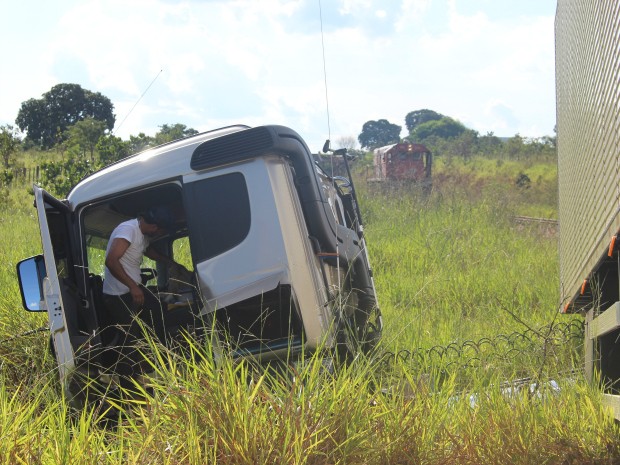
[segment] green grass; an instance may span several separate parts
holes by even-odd
[[[466,164],[437,165],[434,189],[428,198],[403,188],[368,191],[363,181],[357,182],[379,300],[385,320],[385,335],[380,352],[409,351],[410,356],[358,361],[330,375],[318,355],[290,369],[270,371],[225,359],[216,366],[208,346],[189,340],[186,359],[157,346],[145,349],[153,361],[152,398],[122,407],[121,423],[114,430],[99,427],[100,410],[72,413],[60,395],[45,333],[6,340],[12,336],[45,324],[45,317],[22,311],[14,272],[17,261],[41,251],[32,200],[23,188],[15,188],[0,209],[1,252],[0,273],[0,355],[0,411],[1,463],[253,464],[257,463],[346,464],[515,464],[614,463],[620,456],[620,430],[602,406],[600,392],[583,380],[583,365],[578,338],[553,343],[551,331],[506,347],[496,337],[566,323],[577,317],[559,316],[557,246],[554,228],[516,224],[514,215],[555,217],[555,166],[517,164],[475,159]],[[530,377],[523,388],[508,395],[504,380]],[[522,171],[533,181],[528,190],[515,187],[514,178]],[[431,348],[451,346],[464,349],[439,356]],[[467,344],[485,339],[496,343],[482,344],[473,352]]]
[[[534,228],[518,226],[503,206],[483,201],[471,204],[460,198],[451,197],[423,199],[401,194],[398,200],[385,198],[368,201],[368,241],[380,299],[388,324],[395,322],[399,327],[398,346],[409,340],[414,345],[444,344],[456,338],[478,338],[496,331],[499,326],[508,331],[518,328],[519,324],[511,315],[517,315],[533,326],[540,326],[556,316],[558,306],[557,249],[554,236],[541,234]]]

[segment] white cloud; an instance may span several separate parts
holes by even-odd
[[[422,56],[420,60],[434,79],[434,85],[444,91],[445,96],[452,100],[443,99],[446,108],[465,123],[484,133],[491,130],[504,135],[501,131],[506,131],[510,135],[535,129],[541,132],[534,135],[550,134],[554,125],[553,34],[553,17],[527,18],[513,17],[492,21],[482,12],[460,16],[452,2],[448,30],[438,35],[426,35],[421,38],[419,50]],[[512,117],[499,120],[498,115],[487,111],[488,102],[500,101],[510,102]],[[442,96],[436,96],[435,101],[442,101]],[[440,105],[431,108],[441,111]]]
[[[339,11],[343,14],[351,14],[357,12],[361,10],[365,10],[370,8],[372,4],[372,0],[342,0],[342,5]]]
[[[533,19],[514,15],[496,20],[481,11],[461,15],[452,0],[405,0],[398,2],[380,2],[376,0],[336,0],[323,6],[324,23],[329,25],[322,39],[318,8],[311,0],[219,1],[75,0],[55,19],[43,25],[45,38],[33,37],[33,43],[43,44],[27,50],[28,60],[16,62],[14,69],[23,70],[22,76],[0,76],[0,123],[14,120],[21,101],[40,96],[58,82],[76,82],[113,99],[118,124],[127,116],[119,135],[154,132],[159,124],[180,122],[200,130],[238,122],[254,124],[286,124],[312,138],[315,146],[326,138],[327,126],[322,47],[324,41],[332,136],[357,136],[366,120],[385,118],[404,127],[404,116],[410,111],[426,107],[457,118],[484,133],[490,130],[525,133],[535,128],[549,134],[554,125],[553,54],[553,16]],[[513,119],[500,117],[499,101],[512,111]],[[131,112],[132,108],[154,79],[152,86]],[[439,21],[435,15],[439,10],[444,16]]]

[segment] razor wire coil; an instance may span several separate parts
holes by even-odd
[[[547,353],[553,353],[563,349],[568,345],[572,347],[582,343],[584,336],[584,323],[576,320],[566,323],[554,323],[537,329],[529,328],[521,332],[517,331],[506,334],[499,334],[492,337],[483,337],[478,340],[468,340],[424,348],[420,347],[412,349],[400,349],[393,351],[384,351],[377,358],[380,364],[388,365],[394,362],[406,363],[415,365],[426,364],[443,364],[444,367],[469,365],[482,363],[492,360],[509,361],[519,356],[535,355],[540,356],[542,352]]]

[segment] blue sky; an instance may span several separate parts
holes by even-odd
[[[386,119],[405,128],[404,118],[409,111],[427,108],[452,117],[483,134],[537,136],[552,135],[555,122],[554,43],[555,0],[186,0],[55,0],[50,2],[1,0],[0,35],[3,46],[3,61],[0,76],[0,124],[13,124],[23,100],[39,97],[57,83],[70,82],[105,95],[114,102],[117,125],[115,134],[124,138],[142,132],[153,136],[161,124],[181,123],[201,131],[232,124],[283,124],[302,134],[312,149],[317,151],[328,136],[335,142],[344,138],[357,138],[366,120]]]

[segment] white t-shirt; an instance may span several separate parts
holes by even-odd
[[[106,251],[106,257],[115,238],[121,238],[127,240],[130,244],[126,251],[120,259],[120,263],[127,274],[137,283],[141,283],[140,272],[144,252],[149,245],[149,239],[140,231],[138,219],[133,219],[120,224],[113,230],[108,243]],[[103,287],[103,293],[109,295],[121,295],[129,292],[129,288],[115,278],[106,266]]]

